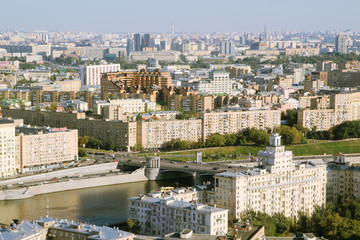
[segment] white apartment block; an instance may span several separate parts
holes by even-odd
[[[96,101],[94,108],[96,114],[101,114],[101,108],[105,106],[119,106],[122,108],[122,112],[125,113],[142,113],[148,111],[157,111],[156,102],[148,100],[142,99],[137,99],[129,98],[127,99],[118,99],[103,101]]]
[[[216,133],[222,134],[231,133],[236,133],[243,130],[247,128],[253,128],[265,130],[269,129],[273,129],[281,124],[281,110],[258,110],[254,111],[240,111],[218,112],[208,112],[200,113],[199,115],[203,122],[203,140]]]
[[[318,164],[308,161],[295,164],[292,160],[292,151],[285,151],[284,146],[281,146],[281,137],[277,134],[273,134],[270,138],[270,146],[267,146],[265,151],[259,151],[258,156],[258,168],[254,168],[245,172],[229,172],[219,173],[214,176],[215,180],[215,202],[218,207],[229,209],[229,213],[230,219],[239,218],[242,212],[250,209],[257,211],[264,212],[271,215],[278,212],[282,213],[287,217],[296,217],[299,211],[311,214],[314,210],[314,206],[324,204],[326,200],[326,187],[327,173],[325,164]]]
[[[185,229],[189,229],[198,234],[225,235],[228,231],[228,210],[215,207],[211,207],[203,204],[195,204],[183,201],[178,201],[171,197],[167,198],[154,198],[146,196],[141,196],[139,197],[129,198],[129,217],[140,222],[141,229],[140,233],[153,236],[162,236],[174,232],[179,232]]]
[[[13,121],[7,120],[1,120],[0,123],[0,178],[1,178],[16,174],[16,148],[15,129],[15,125]]]
[[[198,82],[194,82],[194,89],[199,92],[212,94],[223,93],[230,94],[232,91],[232,85],[233,81],[229,79],[229,72],[221,70],[215,70],[209,73],[209,80],[199,80]]]
[[[81,81],[82,85],[100,85],[101,75],[102,73],[119,72],[120,70],[120,64],[111,64],[107,65],[101,65],[83,66],[81,69]]]

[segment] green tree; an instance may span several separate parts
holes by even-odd
[[[57,107],[57,103],[51,103],[51,105],[46,107],[46,110],[51,111],[56,111]]]
[[[213,147],[224,146],[226,142],[226,140],[224,136],[219,134],[214,134],[210,136],[206,139],[206,146],[211,147]]]
[[[285,112],[282,112],[281,115],[281,120],[283,120],[287,122],[284,124],[291,127],[295,125],[293,124],[297,124],[297,110],[293,109],[289,109]]]
[[[136,117],[136,121],[142,121],[142,115],[140,114],[139,113]]]
[[[225,145],[228,146],[234,146],[237,142],[237,135],[235,134],[228,134],[228,133],[224,135],[225,141]]]
[[[79,149],[78,152],[79,157],[86,157],[87,156],[87,152],[83,149]]]

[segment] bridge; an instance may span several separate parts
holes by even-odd
[[[124,171],[131,171],[145,166],[145,171],[146,177],[150,180],[161,180],[179,178],[192,176],[196,178],[203,176],[211,176],[217,173],[224,171],[241,171],[247,169],[243,167],[234,167],[230,165],[222,163],[194,163],[178,162],[160,159],[160,156],[154,156],[152,157],[146,157],[146,161],[137,161],[129,160],[121,163],[120,166]]]

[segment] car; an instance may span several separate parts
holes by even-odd
[[[232,168],[232,166],[228,166],[228,168]]]
[[[219,168],[218,167],[214,167],[213,170],[219,170]]]
[[[133,160],[130,159],[128,160],[127,161],[127,162],[131,162]]]
[[[108,155],[111,157],[115,157],[115,155],[113,154]]]
[[[185,168],[189,168],[186,164],[184,167]]]
[[[176,164],[178,163],[174,161],[172,161],[169,163]]]

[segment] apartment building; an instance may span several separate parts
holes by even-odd
[[[110,94],[115,94],[121,92],[124,87],[128,87],[140,85],[145,88],[151,86],[156,85],[160,87],[169,87],[172,83],[171,76],[169,72],[162,72],[157,69],[153,71],[148,71],[144,69],[138,71],[125,71],[110,73],[103,74],[101,78],[101,91],[103,99],[107,99]]]
[[[277,110],[258,110],[254,111],[245,111],[211,112],[207,112],[199,113],[199,116],[202,120],[203,135],[203,139],[206,139],[210,136],[216,133],[222,134],[231,133],[236,133],[243,130],[247,128],[253,128],[265,130],[269,129],[273,129],[278,126],[280,126],[281,118],[281,111]]]
[[[15,129],[15,125],[13,121],[5,119],[0,119],[0,174],[0,178],[1,178],[16,174],[16,168],[17,170],[16,161],[16,146]]]
[[[315,206],[324,204],[326,200],[326,189],[327,173],[325,164],[317,164],[310,161],[305,161],[298,163],[292,162],[292,151],[286,151],[284,146],[281,145],[281,136],[274,134],[270,138],[270,145],[266,147],[266,151],[259,151],[258,156],[258,167],[249,170],[245,172],[227,172],[219,173],[214,176],[215,180],[215,202],[218,207],[229,209],[229,213],[230,219],[239,218],[241,213],[246,210],[260,211],[271,215],[278,212],[282,213],[287,217],[296,217],[300,211],[311,214],[314,210]]]
[[[162,236],[170,233],[182,231],[184,229],[189,229],[198,234],[225,235],[228,230],[228,210],[215,207],[211,207],[203,204],[195,204],[183,201],[179,201],[172,198],[154,198],[146,196],[141,196],[137,197],[129,198],[129,217],[140,223],[141,228],[140,233],[153,236]]]
[[[103,73],[118,72],[120,71],[120,64],[111,64],[107,65],[101,65],[85,66],[81,67],[81,81],[82,85],[100,85],[101,76]]]
[[[336,203],[341,197],[342,199],[349,198],[353,198],[359,201],[360,197],[360,185],[359,187],[360,179],[360,167],[356,166],[352,166],[352,165],[346,162],[346,156],[340,153],[335,155],[334,156],[334,160],[328,164],[327,171],[327,202],[331,202]]]
[[[137,142],[142,144],[144,148],[160,148],[166,143],[174,139],[178,139],[192,141],[196,142],[202,140],[202,123],[201,119],[195,119],[191,120],[183,120],[161,121],[137,122]]]
[[[17,168],[19,172],[25,172],[45,169],[47,165],[52,164],[77,160],[78,156],[78,130],[69,130],[66,128],[45,128],[24,126],[20,127],[16,127],[16,134],[17,132],[16,140],[19,147],[17,154],[20,160],[21,161],[17,161]]]
[[[300,109],[298,112],[298,124],[299,124],[311,130],[314,126],[319,131],[329,130],[332,126],[340,124],[345,121],[360,120],[360,92],[353,93],[333,94],[329,96],[324,96],[301,97],[300,102],[305,99],[310,99],[310,109]]]
[[[232,91],[232,82],[229,77],[229,72],[222,70],[213,70],[213,71],[209,73],[209,79],[207,80],[199,80],[198,82],[194,82],[193,86],[196,91],[205,93],[214,94],[224,94],[222,93],[230,94]]]
[[[195,94],[193,95],[171,95],[168,99],[167,103],[170,110],[175,111],[182,109],[186,111],[191,111],[202,112],[208,110],[213,110],[214,108],[214,97],[212,96],[206,96]]]
[[[121,107],[123,112],[126,113],[140,113],[150,111],[157,111],[156,102],[148,100],[142,99],[128,98],[126,99],[119,99],[103,101],[97,101],[95,102],[94,111],[95,113],[99,114],[101,113],[101,109],[105,106],[116,106]]]
[[[360,85],[360,72],[351,70],[336,70],[328,72],[328,85],[334,87],[356,87]]]

